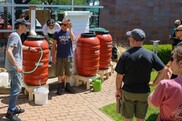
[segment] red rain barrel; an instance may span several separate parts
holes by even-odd
[[[95,33],[82,33],[80,38],[78,38],[75,55],[76,57],[76,68],[79,75],[86,76],[92,76],[96,75],[97,71],[98,71],[99,67],[100,49],[100,43]]]
[[[99,69],[107,69],[109,66],[111,60],[112,52],[112,38],[110,34],[109,35],[109,31],[106,30],[101,28],[96,29],[92,30],[96,33],[96,37],[100,40],[100,58],[99,65]]]
[[[27,40],[25,40],[23,44],[26,46],[34,47],[37,48],[38,51],[37,52],[33,52],[28,50],[24,50],[23,53],[23,67],[25,72],[28,72],[33,70],[36,66],[38,63],[38,68],[33,72],[29,74],[24,74],[24,81],[27,85],[36,86],[42,85],[46,84],[48,77],[48,68],[49,62],[48,64],[49,50],[49,46],[47,42],[44,38],[43,36],[29,36],[28,35]],[[44,52],[43,53],[42,60],[41,58],[39,65],[38,62],[39,58],[40,60],[41,52]],[[42,47],[42,51],[41,51],[40,47],[41,49]]]

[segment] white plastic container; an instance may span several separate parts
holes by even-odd
[[[9,74],[6,72],[0,72],[0,87],[7,87],[9,84]]]
[[[38,87],[40,88],[35,88],[34,90],[35,100],[35,104],[39,105],[43,105],[48,103],[48,96],[49,90],[47,88],[43,87]]]
[[[64,15],[65,17],[70,19],[73,25],[73,30],[76,37],[77,38],[79,38],[82,32],[83,33],[89,32],[89,20],[92,14],[90,11],[64,11]]]

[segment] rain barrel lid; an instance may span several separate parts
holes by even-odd
[[[95,32],[97,34],[108,34],[109,32],[109,31],[103,28],[95,28],[88,30],[91,32]]]
[[[81,37],[87,37],[85,38],[91,37],[95,37],[96,35],[96,34],[92,32],[93,33],[83,33],[82,32]]]
[[[30,41],[35,40],[44,40],[45,38],[45,37],[40,35],[34,36],[29,35],[27,38],[27,40],[32,40]]]

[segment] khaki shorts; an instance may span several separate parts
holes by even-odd
[[[71,71],[72,67],[73,59],[71,58],[57,58],[56,73],[57,76],[63,76],[65,73],[65,75],[70,77],[72,73]]]
[[[131,119],[135,116],[136,118],[145,119],[145,117],[147,112],[148,106],[147,99],[149,95],[149,93],[133,93],[127,92],[123,90],[122,91],[122,99],[121,104],[122,102],[121,106],[122,104],[122,115],[127,119]]]

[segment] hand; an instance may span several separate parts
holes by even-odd
[[[70,22],[68,22],[67,25],[70,30],[72,27],[72,23]]]
[[[17,72],[19,73],[23,73],[24,72],[22,68],[16,67]]]
[[[30,47],[30,51],[35,52],[37,52],[37,49],[33,47]]]
[[[171,68],[167,68],[166,72],[164,76],[165,79],[170,79],[172,75],[172,71]]]
[[[156,85],[152,82],[149,82],[149,86],[154,86]]]
[[[117,90],[115,96],[117,101],[118,100],[122,98],[122,96],[121,98],[122,94],[121,90]]]
[[[166,65],[166,67],[164,75],[164,79],[170,79],[172,75],[171,65],[171,61],[169,61]]]

